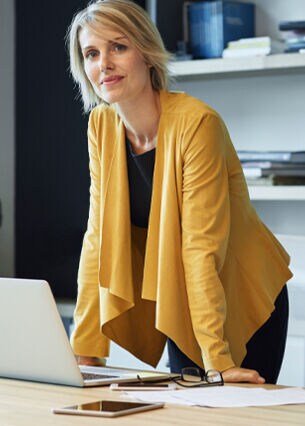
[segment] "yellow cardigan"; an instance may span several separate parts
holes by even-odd
[[[274,308],[274,301],[285,283],[292,275],[288,268],[289,257],[280,244],[259,219],[250,201],[241,166],[224,123],[216,112],[202,102],[183,93],[160,92],[161,116],[158,132],[150,216],[147,232],[130,224],[130,213],[124,125],[112,107],[98,106],[91,112],[88,130],[91,182],[88,228],[84,238],[78,277],[78,298],[75,313],[75,329],[71,338],[72,346],[76,354],[105,357],[109,356],[109,338],[148,364],[156,367],[168,335],[186,355],[205,369],[214,368],[222,371],[235,365],[240,365],[246,353],[245,345],[257,329],[267,320]]]

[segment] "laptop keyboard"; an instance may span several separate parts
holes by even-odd
[[[84,380],[90,380],[107,379],[116,378],[120,376],[114,376],[103,374],[91,373],[87,373],[83,372],[81,373],[82,375]]]

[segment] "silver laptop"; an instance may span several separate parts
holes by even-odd
[[[97,367],[79,366],[76,361],[49,285],[46,281],[8,278],[0,278],[0,336],[1,340],[0,359],[0,377],[18,379],[82,387],[106,385],[113,383],[137,381],[139,376],[145,380],[156,380],[169,377],[166,373],[142,371],[108,367]]]

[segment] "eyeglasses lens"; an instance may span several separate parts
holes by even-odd
[[[195,368],[183,368],[181,372],[181,379],[187,382],[198,382],[202,381],[202,376],[199,369]]]
[[[221,373],[219,371],[215,370],[208,370],[206,373],[206,379],[208,383],[217,383],[222,381]]]

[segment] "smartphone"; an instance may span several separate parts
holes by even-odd
[[[169,383],[165,384],[146,382],[137,382],[133,383],[119,383],[111,384],[110,386],[110,390],[115,391],[142,391],[146,390],[147,391],[168,390],[175,390],[177,387],[175,383]]]
[[[87,416],[110,417],[115,417],[146,411],[164,407],[164,403],[148,403],[134,402],[114,400],[101,400],[97,401],[55,409],[52,409],[52,412],[56,414],[63,414],[78,415]]]

